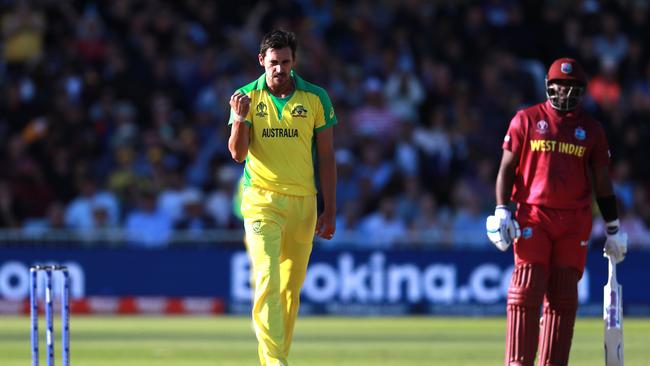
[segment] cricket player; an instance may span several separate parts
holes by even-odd
[[[301,287],[304,280],[315,234],[325,239],[331,239],[335,232],[335,208],[336,165],[333,147],[333,127],[337,122],[330,99],[325,90],[304,80],[294,72],[297,44],[294,33],[275,29],[263,37],[257,59],[266,72],[256,80],[238,89],[230,98],[231,113],[229,122],[231,130],[228,146],[234,160],[244,163],[244,188],[241,210],[244,220],[247,247],[250,258],[254,296],[252,313],[255,331],[259,344],[258,352],[261,366],[286,366],[299,305]],[[323,210],[318,218],[314,165],[317,169],[323,201]]]
[[[496,182],[496,210],[486,221],[488,237],[503,252],[514,242],[514,269],[507,297],[507,321],[505,366],[533,366],[538,344],[540,349],[538,365],[549,366],[567,365],[569,356],[578,302],[577,284],[584,270],[592,221],[592,189],[607,227],[607,238],[604,251],[618,262],[623,261],[627,248],[627,237],[620,229],[616,201],[608,171],[610,157],[607,140],[601,124],[589,116],[580,106],[587,84],[587,78],[581,66],[572,58],[562,58],[553,62],[548,71],[546,81],[547,101],[519,111],[511,121],[503,143],[503,154]],[[518,205],[513,219],[507,205],[511,199]],[[540,326],[540,308],[543,302],[543,314]]]

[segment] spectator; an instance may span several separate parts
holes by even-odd
[[[181,172],[176,171],[172,171],[168,173],[165,186],[162,191],[158,196],[157,207],[166,215],[171,219],[175,221],[180,219],[184,213],[186,203],[184,201],[187,197],[200,195],[199,190],[187,185]]]
[[[481,210],[481,202],[478,196],[472,190],[466,181],[462,181],[455,187],[454,194],[455,213],[452,219],[451,226],[451,234],[452,242],[455,247],[471,247],[479,249],[484,248],[489,243],[485,235],[485,212]]]
[[[122,233],[118,224],[111,221],[109,212],[111,211],[110,205],[107,201],[97,200],[91,206],[92,214],[92,229],[74,233],[87,245],[98,243],[111,244],[122,244],[124,240]]]
[[[19,226],[19,222],[14,213],[17,211],[15,206],[15,202],[8,182],[4,181],[0,181],[0,223],[1,227],[6,228],[14,228]]]
[[[41,237],[48,234],[49,231],[61,231],[67,229],[65,224],[64,215],[65,212],[64,205],[59,202],[54,202],[49,206],[46,218],[36,218],[26,221],[23,225],[23,230],[27,236]]]
[[[614,108],[618,107],[622,95],[621,86],[618,80],[615,60],[608,58],[604,58],[601,62],[601,72],[590,80],[588,91],[590,97],[603,109],[610,111]]]
[[[77,33],[77,40],[75,46],[77,50],[85,62],[92,65],[98,65],[105,60],[107,49],[107,44],[105,39],[104,28],[96,9],[89,5],[85,10],[79,22]]]
[[[418,245],[434,245],[442,247],[448,246],[449,242],[446,236],[448,228],[448,224],[445,219],[443,213],[439,212],[436,200],[431,193],[425,193],[419,200],[416,214],[410,223],[409,228],[411,234],[408,236]]]
[[[136,199],[138,203],[138,207],[127,215],[124,228],[127,242],[134,246],[152,248],[166,246],[171,236],[173,227],[173,221],[166,213],[158,209],[156,204],[157,198],[157,194],[149,187],[141,188]]]
[[[86,176],[79,179],[78,185],[79,195],[71,202],[67,206],[65,210],[65,222],[67,227],[74,230],[83,231],[91,230],[94,226],[93,219],[93,209],[95,205],[102,205],[107,210],[108,222],[111,226],[116,226],[119,222],[119,207],[117,199],[112,192],[98,189],[99,181],[93,177]]]
[[[629,161],[623,159],[616,162],[611,170],[612,180],[614,191],[619,201],[620,206],[619,209],[626,210],[632,209],[634,202],[634,184],[630,179],[630,165]]]
[[[196,237],[200,237],[205,231],[215,229],[216,225],[215,221],[210,216],[205,213],[203,203],[203,197],[200,191],[189,191],[184,193],[182,198],[183,206],[183,214],[174,224],[174,229],[184,231],[189,235]]]
[[[217,228],[229,228],[236,227],[237,223],[236,218],[236,214],[233,210],[233,206],[232,202],[233,198],[236,194],[236,189],[239,189],[240,170],[230,166],[222,166],[217,170],[216,177],[216,186],[214,191],[209,194],[206,204],[206,210],[213,220]]]
[[[396,211],[398,216],[408,225],[409,225],[421,215],[420,210],[420,204],[422,199],[428,196],[422,189],[418,176],[407,175],[402,177],[401,182],[401,187],[400,192],[397,196],[396,201]]]
[[[414,136],[415,123],[408,120],[403,120],[400,126],[397,140],[395,144],[395,165],[402,174],[413,176],[420,176],[420,168],[421,164],[420,159],[420,154],[414,141],[413,134]]]
[[[365,102],[361,107],[354,112],[351,118],[351,122],[354,126],[355,132],[358,136],[370,137],[385,143],[393,141],[396,137],[399,126],[399,120],[387,106],[382,92],[383,84],[379,78],[375,77],[370,77],[364,81],[363,86]]]
[[[330,241],[321,241],[321,245],[327,248],[332,248],[358,245],[360,242],[366,240],[359,233],[362,212],[361,209],[361,202],[358,200],[349,200],[343,202],[339,209],[336,221],[337,233]]]
[[[427,120],[426,126],[420,126],[414,131],[413,140],[416,145],[423,153],[424,159],[423,163],[431,173],[437,176],[442,175],[447,173],[450,166],[453,153],[451,139],[447,125],[447,117],[443,108],[440,107],[435,109]]]
[[[336,152],[337,168],[337,207],[343,208],[346,202],[357,200],[361,195],[358,176],[358,171],[356,168],[356,160],[353,154],[349,151],[345,149],[340,149]]]
[[[120,146],[114,152],[115,168],[110,173],[108,180],[108,189],[116,194],[125,207],[127,206],[131,188],[135,186],[140,179],[135,170],[135,153],[134,149],[128,146]]]
[[[400,243],[404,243],[407,236],[407,231],[406,226],[402,219],[397,215],[395,198],[389,197],[384,197],[380,200],[378,210],[372,212],[363,219],[359,228],[362,240],[355,244],[361,247],[383,249],[391,248]]]
[[[358,169],[360,179],[366,181],[370,189],[373,194],[379,194],[387,185],[391,179],[395,170],[392,162],[388,161],[385,157],[386,152],[383,148],[384,146],[380,142],[370,140],[362,146],[361,159],[362,159]]]
[[[125,146],[133,146],[138,138],[138,125],[136,121],[136,110],[132,103],[125,101],[121,101],[116,104],[114,112],[115,118],[115,126],[114,126],[110,144],[114,148]]]
[[[468,185],[469,189],[479,202],[480,211],[487,212],[493,210],[494,195],[495,193],[493,183],[491,183],[496,175],[496,163],[493,159],[483,158],[479,158],[472,170],[472,172],[464,177],[464,182]]]
[[[28,219],[45,216],[51,203],[56,200],[54,192],[49,184],[45,181],[42,170],[34,163],[26,160],[16,167],[14,179],[11,188],[11,193],[17,220],[21,223]]]
[[[613,13],[605,13],[601,15],[601,33],[595,36],[593,40],[593,47],[596,57],[602,62],[611,62],[614,69],[623,61],[626,56],[629,42],[627,36],[619,31],[619,20]]]
[[[424,100],[425,94],[423,86],[413,70],[414,65],[412,60],[408,58],[404,58],[399,61],[398,69],[391,73],[384,88],[385,95],[391,112],[398,118],[403,121],[409,121],[414,122],[419,119],[418,113],[420,105]]]
[[[30,4],[32,2],[25,0],[20,0],[15,2],[15,7],[12,11],[5,13],[2,17],[2,29],[4,41],[4,59],[10,66],[20,64],[29,63],[33,63],[39,60],[43,52],[44,33],[46,29],[46,23],[45,18],[42,13],[33,9]]]

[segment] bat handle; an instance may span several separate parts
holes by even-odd
[[[615,259],[611,256],[607,256],[608,260],[608,274],[609,280],[613,282],[617,282],[616,273],[617,272]]]

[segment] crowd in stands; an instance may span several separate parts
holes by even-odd
[[[338,235],[324,246],[382,248],[405,245],[488,248],[484,228],[485,217],[494,209],[494,183],[504,132],[517,109],[545,100],[544,75],[553,59],[570,55],[582,62],[591,78],[584,107],[605,125],[611,147],[613,176],[624,228],[629,234],[632,249],[650,246],[650,45],[642,39],[650,33],[650,7],[646,1],[510,1],[506,0],[454,1],[405,0],[399,1],[298,0],[221,2],[208,0],[16,1],[1,2],[0,119],[0,227],[34,233],[62,229],[79,233],[123,231],[127,243],[150,246],[165,245],[177,229],[198,236],[211,229],[242,229],[233,204],[243,166],[233,162],[227,149],[229,98],[235,89],[257,78],[263,71],[256,60],[261,36],[273,27],[295,31],[299,41],[297,73],[329,91],[339,122],[334,131],[338,165]],[[604,236],[600,217],[596,212],[594,237]]]

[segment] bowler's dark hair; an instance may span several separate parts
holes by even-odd
[[[267,49],[279,49],[287,47],[291,49],[292,53],[292,57],[295,59],[297,47],[296,35],[292,32],[279,29],[275,29],[265,35],[262,40],[260,46],[260,55],[265,56]]]

